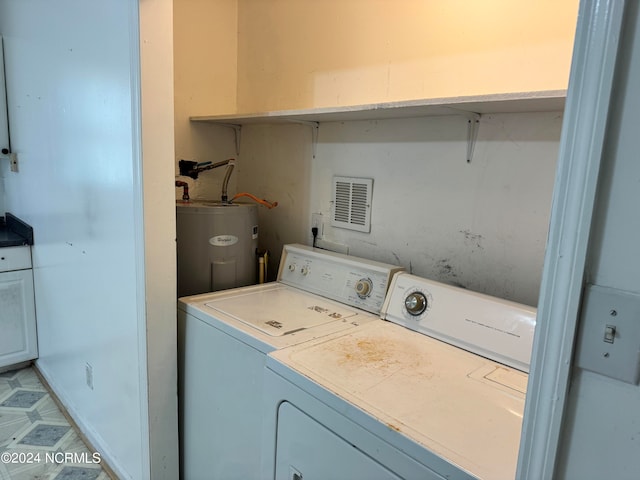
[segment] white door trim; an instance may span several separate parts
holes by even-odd
[[[544,264],[530,376],[524,416],[517,475],[520,480],[536,480],[553,478],[571,372],[574,341],[581,298],[587,250],[612,88],[625,2],[618,0],[582,0],[580,4],[569,86],[559,153],[559,161],[554,190],[550,229]]]

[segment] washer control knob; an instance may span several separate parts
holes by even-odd
[[[359,297],[363,299],[369,296],[371,292],[372,288],[372,283],[370,279],[366,278],[362,278],[356,283],[355,288],[356,292]]]
[[[301,274],[305,276],[310,272],[310,270],[308,266],[303,266],[300,271]]]
[[[408,295],[405,299],[404,303],[407,310],[410,315],[414,316],[418,316],[422,314],[426,309],[428,305],[427,298],[422,292],[417,291]]]
[[[289,264],[288,266],[288,270],[292,272],[294,272],[296,269],[296,265],[294,264]]]

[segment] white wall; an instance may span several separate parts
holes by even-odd
[[[454,116],[362,122],[333,122],[320,124],[316,156],[312,159],[311,127],[274,125],[252,126],[243,128],[239,185],[280,203],[275,210],[261,210],[261,244],[269,248],[277,261],[282,244],[297,241],[311,243],[310,225],[312,212],[320,212],[324,219],[324,240],[347,245],[351,254],[401,265],[418,275],[535,306],[537,302],[546,239],[562,117],[560,113],[495,114],[482,117],[473,160],[467,164],[467,119],[461,116]],[[330,227],[332,179],[334,175],[374,178],[371,234]]]
[[[624,17],[625,27],[620,41],[623,46],[619,60],[611,110],[600,176],[587,265],[587,282],[603,286],[640,294],[638,246],[640,242],[640,220],[637,209],[640,199],[640,165],[637,154],[640,144],[637,127],[640,121],[640,95],[637,88],[640,77],[640,12],[637,2],[630,2]],[[587,480],[605,478],[613,478],[624,480],[637,478],[640,470],[640,386],[628,384],[576,368],[572,377],[556,478],[568,480],[578,478]]]
[[[148,428],[143,428],[143,448],[148,445],[150,459],[142,458],[146,478],[157,480],[176,480],[179,468],[177,402],[176,264],[175,223],[175,203],[173,197],[174,153],[173,48],[173,0],[139,1],[139,46],[132,40],[132,50],[140,50],[140,74],[139,85],[134,82],[133,91],[138,94],[134,106],[135,112],[138,107],[142,117],[134,118],[142,126],[135,129],[134,160],[138,175],[134,180],[134,190],[137,194],[136,205],[144,204],[143,217],[137,217],[137,258],[136,272],[139,284],[137,307],[139,313],[138,336],[141,356],[140,360],[141,374],[139,380],[141,388],[147,387],[147,396],[140,399]]]
[[[401,100],[512,92],[566,89],[577,14],[578,0],[539,0],[534,2],[501,0],[470,1],[465,0],[332,0],[238,0],[238,111],[243,112],[362,104]]]
[[[349,245],[351,253],[402,264],[415,273],[533,305],[537,302],[561,121],[558,113],[483,116],[474,162],[466,165],[466,121],[463,117],[321,124],[315,160],[311,160],[311,128],[299,125],[243,125],[238,169],[230,186],[230,192],[248,191],[281,203],[275,210],[260,209],[261,245],[272,252],[272,267],[276,266],[282,244],[294,241],[310,242],[311,213],[324,213],[326,239]],[[237,0],[235,12],[228,1],[202,6],[197,2],[176,2],[176,57],[187,72],[190,58],[217,57],[236,79],[237,108],[240,112],[344,105],[421,98],[566,88],[577,12],[577,1],[535,3],[525,7],[498,0],[471,7],[468,2],[380,1],[329,2]],[[211,82],[183,80],[176,70],[176,135],[176,159],[219,160],[235,155],[232,129],[195,123],[186,125],[187,116],[229,113],[230,104],[213,104],[208,95],[219,90],[218,103],[232,87],[214,80],[220,71],[206,63],[200,75]],[[374,176],[373,232],[367,236],[328,227],[332,175]],[[225,43],[237,53],[236,73],[212,30],[202,30],[213,14],[237,21],[237,37]],[[213,171],[190,183],[192,198],[217,199],[222,172]],[[419,209],[419,222],[412,221],[408,208]],[[397,233],[386,231],[390,222],[398,226]]]
[[[5,194],[4,189],[5,191],[4,182],[5,182],[4,175],[6,175],[7,168],[1,165],[0,166],[0,216],[4,216],[6,210],[5,205]]]
[[[243,127],[242,134],[241,154],[239,158],[238,190],[248,192],[272,202],[278,202],[278,207],[271,209],[259,205],[259,247],[268,249],[271,253],[268,275],[271,279],[275,278],[282,248],[285,243],[307,243],[310,222],[311,160],[312,153],[311,130],[308,126],[294,125],[248,125]]]
[[[182,0],[173,2],[174,16],[174,44],[175,78],[174,82],[175,110],[175,135],[176,179],[187,182],[190,186],[190,194],[193,199],[219,200],[224,172],[224,168],[205,172],[195,181],[187,177],[178,177],[177,162],[182,159],[201,162],[208,161],[216,162],[237,156],[233,136],[233,130],[211,126],[206,124],[189,122],[189,116],[206,115],[216,112],[233,113],[236,109],[237,81],[237,0]],[[229,191],[235,191],[236,173],[229,183]],[[175,188],[176,199],[182,199],[182,189]]]
[[[139,40],[138,3],[121,0],[109,2],[67,0],[18,2],[4,0],[0,2],[0,32],[4,35],[12,142],[20,160],[20,174],[5,175],[6,208],[35,227],[33,258],[40,357],[37,365],[85,434],[122,479],[175,478],[177,470],[175,352],[175,250],[173,242],[173,202],[172,115],[166,113],[171,102],[171,2],[146,2],[142,12],[161,32],[147,28]],[[154,465],[150,466],[150,426],[163,426],[169,437],[151,444],[166,451],[151,451]],[[140,84],[156,84],[150,98],[140,98]],[[159,357],[166,360],[147,376],[147,354],[151,363]],[[93,390],[86,385],[85,368],[89,363],[93,370]],[[143,45],[142,81],[138,44]],[[160,343],[147,349],[147,337]],[[141,154],[145,156],[143,193]],[[149,411],[147,391],[154,395]],[[154,139],[153,133],[170,139]],[[165,57],[156,62],[152,55]],[[153,99],[158,91],[164,98]]]

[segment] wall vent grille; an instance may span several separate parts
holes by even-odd
[[[371,203],[373,179],[345,177],[333,177],[333,209],[331,222],[332,226],[364,232],[370,232]]]

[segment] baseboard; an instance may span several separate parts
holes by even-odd
[[[21,362],[16,364],[9,365],[4,367],[0,367],[0,373],[3,373],[8,371],[19,370],[28,367],[32,364],[32,361],[28,360],[30,361]]]
[[[96,445],[102,445],[101,441],[93,441],[91,437],[98,439],[98,434],[92,433],[86,434],[85,432],[91,429],[83,429],[74,418],[73,412],[68,409],[58,395],[53,387],[46,370],[41,368],[37,361],[33,363],[32,368],[42,383],[48,391],[51,397],[71,426],[75,429],[79,436],[86,445],[90,451],[99,452],[101,457],[101,461],[100,465],[108,476],[113,480],[119,480],[125,477],[124,475],[118,475],[115,468],[112,467],[113,464],[107,451],[103,448],[96,448]]]

